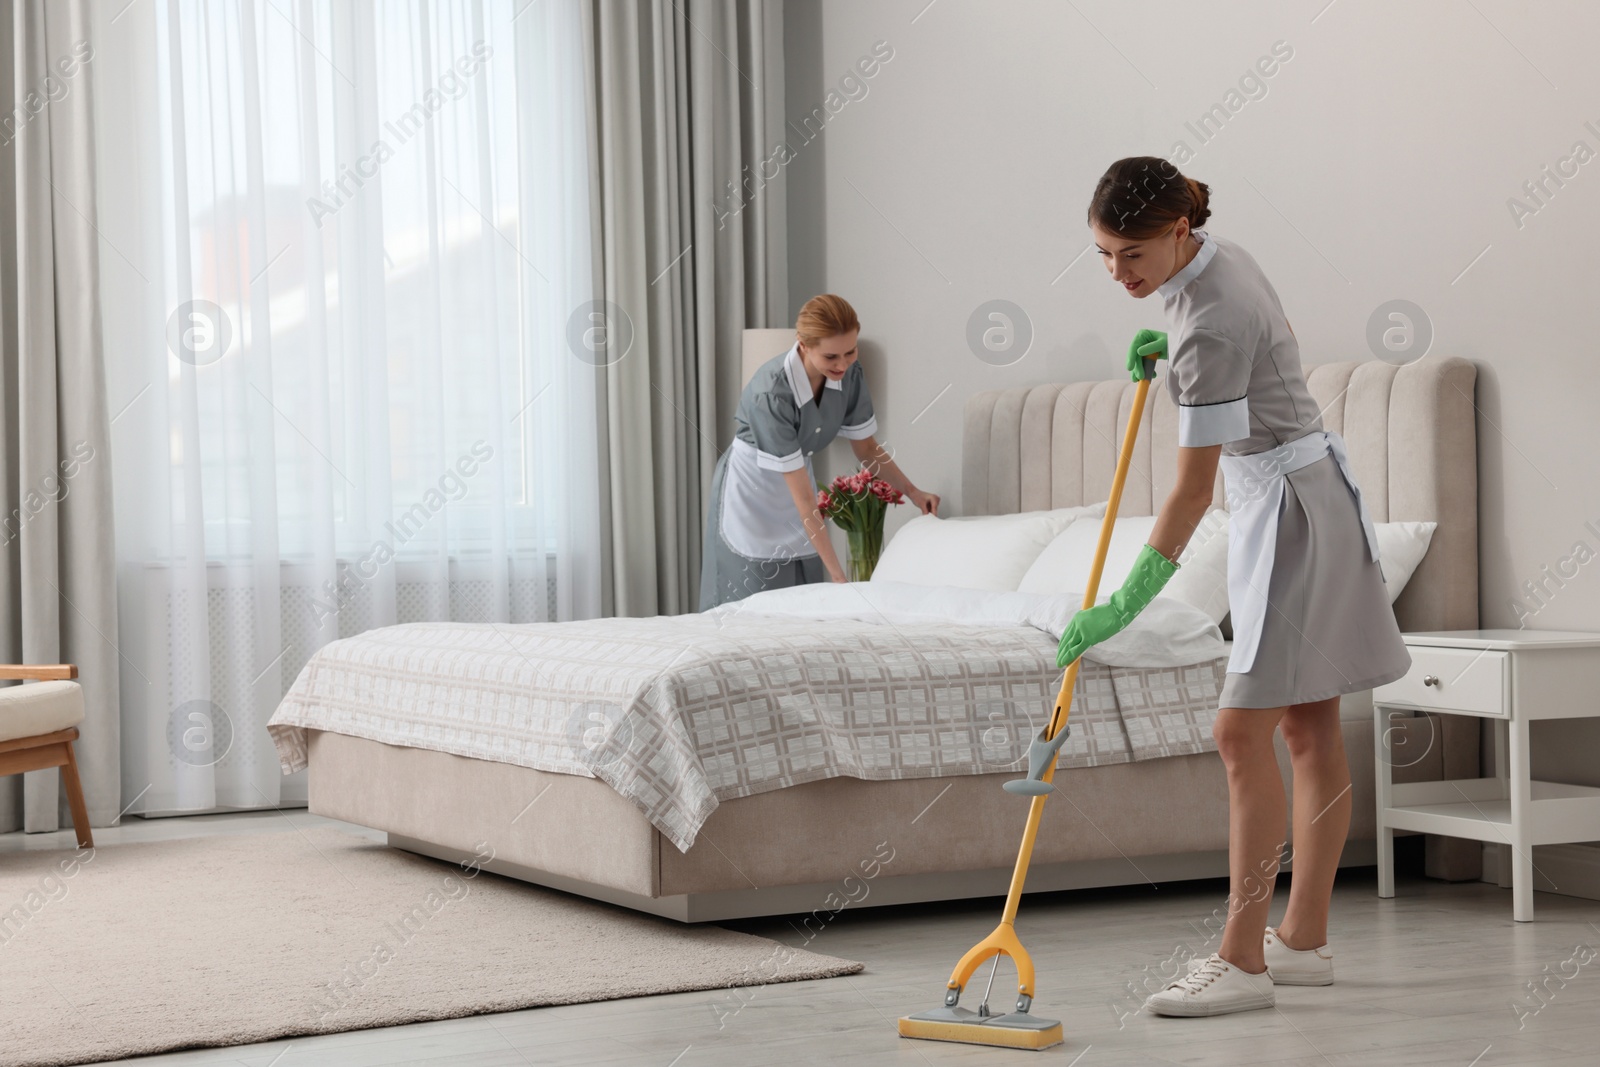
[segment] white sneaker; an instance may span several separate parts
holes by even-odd
[[[1276,985],[1325,986],[1334,984],[1331,952],[1326,944],[1318,948],[1305,950],[1295,950],[1286,945],[1275,927],[1268,926],[1264,935],[1264,955],[1269,974]],[[1191,974],[1205,963],[1204,958],[1194,957],[1186,963]]]
[[[1309,986],[1326,986],[1334,983],[1332,954],[1327,945],[1307,950],[1295,950],[1286,945],[1274,927],[1268,926],[1265,931],[1264,951],[1268,972],[1275,984]]]
[[[1247,974],[1215,954],[1191,967],[1189,974],[1146,999],[1145,1008],[1158,1015],[1191,1017],[1216,1015],[1275,1006],[1272,978],[1267,973]]]

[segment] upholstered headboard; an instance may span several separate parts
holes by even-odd
[[[1478,560],[1475,366],[1462,358],[1437,358],[1399,368],[1380,361],[1326,364],[1309,370],[1308,386],[1321,407],[1324,427],[1345,437],[1356,477],[1374,521],[1432,521],[1438,524],[1426,557],[1394,605],[1402,631],[1470,629],[1478,626]],[[1080,505],[1107,498],[1136,386],[1124,379],[990,391],[976,395],[966,404],[963,452],[963,512],[974,516]],[[1178,413],[1163,382],[1153,388],[1118,514],[1154,515],[1175,481]],[[1217,507],[1226,507],[1220,473],[1214,499]]]

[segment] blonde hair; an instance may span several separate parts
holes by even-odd
[[[808,346],[817,344],[826,338],[859,330],[859,321],[855,311],[849,303],[841,297],[833,294],[822,294],[809,299],[799,312],[795,327],[798,338]]]

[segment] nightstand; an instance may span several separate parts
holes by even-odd
[[[1600,716],[1600,633],[1501,629],[1404,633],[1413,664],[1404,678],[1374,689],[1378,880],[1380,898],[1393,898],[1393,839],[1396,828],[1459,837],[1512,846],[1513,919],[1522,923],[1533,920],[1532,847],[1539,845],[1600,840],[1600,788],[1532,780],[1530,772],[1530,723],[1536,720]],[[1392,715],[1418,711],[1486,718],[1495,722],[1495,777],[1452,781],[1393,783],[1392,766],[1409,758],[1391,744]]]

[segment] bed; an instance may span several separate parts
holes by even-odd
[[[817,678],[795,687],[793,664],[816,631],[747,617],[732,627],[703,619],[617,620],[524,627],[398,626],[327,646],[305,669],[338,681],[308,696],[305,671],[270,726],[286,770],[308,765],[311,811],[386,831],[391,846],[492,871],[686,922],[1003,893],[1027,806],[998,787],[1015,774],[1010,744],[990,753],[974,723],[1002,721],[1013,745],[1051,690],[1040,640],[1009,639],[972,652],[981,630],[950,637],[943,659],[909,652],[940,633],[835,621],[831,630],[856,659],[827,664],[858,705],[867,691],[941,690],[905,738],[869,728],[857,736],[821,720],[794,729]],[[1074,702],[1075,729],[1035,851],[1029,892],[1226,875],[1227,788],[1203,713],[1221,685],[1226,648],[1217,657],[1176,667],[1086,664]],[[1375,521],[1436,521],[1432,544],[1394,607],[1403,630],[1473,629],[1477,622],[1476,459],[1472,364],[1437,358],[1399,369],[1383,363],[1327,364],[1308,376],[1329,428],[1343,432]],[[965,407],[963,510],[990,515],[1073,507],[1105,499],[1134,388],[1126,380],[1042,386],[977,394]],[[1177,416],[1165,390],[1155,390],[1119,513],[1151,515],[1172,482]],[[1344,864],[1374,863],[1371,693],[1347,696],[1341,713],[1356,799]],[[1425,715],[1395,727],[1415,731],[1427,756],[1396,772],[1397,781],[1476,776],[1480,757],[1476,723]],[[1429,874],[1477,878],[1478,856],[1450,839],[1428,840]],[[525,728],[522,703],[566,693],[571,713],[552,737]],[[740,716],[770,704],[771,745],[721,744]],[[619,719],[619,703],[594,697],[602,684],[655,701]],[[421,715],[396,725],[394,708],[449,704],[449,719]],[[569,739],[592,723],[603,743],[575,754]],[[988,664],[946,695],[961,659]]]

